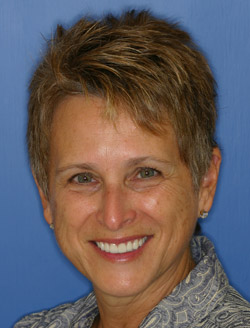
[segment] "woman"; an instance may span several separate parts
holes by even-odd
[[[218,178],[221,156],[214,137],[216,115],[214,81],[205,59],[192,42],[188,34],[172,24],[155,18],[146,12],[135,13],[129,11],[119,19],[109,16],[98,22],[82,19],[67,31],[58,26],[57,34],[33,77],[30,87],[28,142],[31,165],[41,198],[46,220],[55,233],[57,241],[63,252],[82,274],[92,281],[94,292],[72,304],[65,304],[54,309],[25,317],[14,327],[220,327],[250,327],[250,305],[230,286],[211,244],[205,237],[194,237],[198,217],[205,218],[211,208]]]

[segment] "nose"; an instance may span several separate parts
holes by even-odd
[[[126,225],[131,224],[135,220],[136,216],[136,211],[133,207],[132,197],[131,199],[130,191],[124,189],[120,186],[111,186],[104,189],[101,198],[100,207],[98,211],[98,221],[107,228],[112,231],[117,231]]]

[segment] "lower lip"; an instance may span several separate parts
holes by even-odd
[[[147,239],[143,245],[136,250],[133,251],[120,254],[121,253],[115,253],[115,254],[103,251],[94,243],[93,242],[91,243],[98,254],[99,254],[105,259],[112,262],[125,262],[132,261],[139,257],[142,253],[149,242],[151,240],[152,236],[147,236]]]

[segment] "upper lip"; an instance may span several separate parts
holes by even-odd
[[[145,237],[150,238],[148,237],[152,237],[152,235],[142,234],[138,235],[130,236],[119,238],[98,238],[90,241],[95,242],[101,242],[106,243],[119,245],[118,244],[124,243],[138,239],[140,239]]]

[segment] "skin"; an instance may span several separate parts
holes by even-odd
[[[116,125],[104,119],[101,114],[105,104],[103,100],[95,97],[87,99],[81,96],[72,96],[60,103],[55,112],[52,124],[49,181],[49,195],[48,199],[38,185],[43,206],[45,218],[49,224],[54,223],[56,239],[63,252],[82,274],[91,280],[96,294],[100,315],[94,323],[92,327],[137,327],[143,319],[160,300],[171,292],[178,283],[185,278],[195,265],[190,254],[189,244],[201,209],[209,212],[214,196],[221,159],[219,149],[214,149],[210,168],[203,179],[199,193],[194,192],[190,172],[180,159],[176,137],[170,125],[165,137],[159,137],[149,133],[136,126],[126,114],[125,108],[121,106]],[[146,243],[136,251],[114,256],[99,250],[94,241],[110,242],[116,244],[144,237],[148,238]]]

